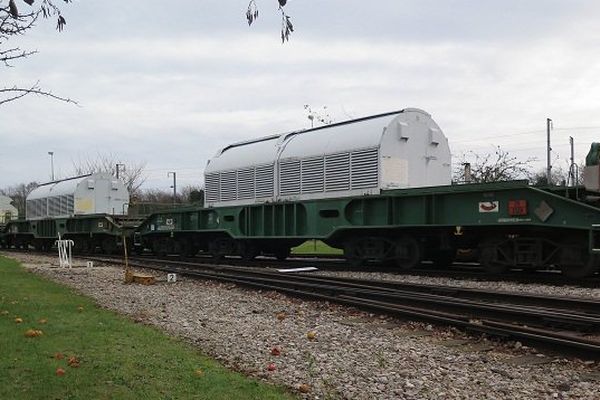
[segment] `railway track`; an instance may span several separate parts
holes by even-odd
[[[225,263],[229,265],[249,267],[280,268],[283,266],[291,268],[309,267],[318,265],[319,269],[330,271],[377,272],[409,276],[423,276],[435,278],[450,278],[458,280],[464,279],[493,282],[536,283],[544,285],[561,286],[576,286],[584,288],[600,288],[600,273],[585,279],[571,279],[564,276],[558,271],[549,270],[543,271],[526,271],[516,270],[501,274],[493,275],[485,272],[478,263],[455,263],[450,266],[442,268],[426,262],[414,269],[406,271],[399,270],[393,266],[374,263],[358,267],[349,265],[345,259],[331,256],[309,256],[293,256],[284,261],[280,261],[264,257],[249,261],[238,258],[227,258]],[[198,256],[190,258],[181,258],[177,256],[164,258],[169,261],[174,259],[191,262],[215,263],[210,256]]]
[[[493,282],[508,282],[528,284],[532,283],[556,286],[575,286],[583,288],[600,288],[600,273],[584,279],[571,279],[562,275],[558,270],[531,271],[512,270],[502,274],[487,274],[478,263],[466,263],[456,262],[450,266],[442,268],[426,262],[414,269],[406,271],[398,270],[397,268],[381,264],[371,263],[358,267],[349,265],[347,261],[339,256],[324,255],[293,255],[284,261],[280,261],[269,257],[259,257],[250,261],[237,257],[228,257],[220,261],[223,264],[244,267],[267,268],[288,268],[317,267],[322,270],[329,271],[345,271],[374,273],[389,273],[401,276],[417,276],[437,278],[446,278]],[[153,258],[165,261],[182,261],[194,263],[216,264],[211,256],[200,254],[192,257],[183,258],[177,255],[157,257],[148,252],[137,257]],[[10,249],[11,252],[25,252],[33,254],[49,254],[46,253],[20,249]],[[76,256],[89,258],[95,254],[77,254]]]
[[[232,257],[225,259],[222,263],[235,266],[271,268],[288,268],[317,267],[322,270],[331,271],[375,272],[409,276],[422,276],[438,278],[466,279],[480,281],[527,283],[534,283],[557,286],[576,286],[584,288],[600,288],[600,273],[585,279],[571,279],[564,276],[558,271],[549,270],[543,271],[527,271],[515,270],[502,274],[490,274],[485,272],[478,263],[455,263],[450,266],[442,268],[426,262],[414,269],[408,271],[404,271],[386,265],[373,263],[358,267],[349,265],[345,259],[334,256],[301,256],[293,255],[285,261],[281,261],[265,257],[261,257],[250,261]],[[179,260],[194,263],[201,263],[214,264],[212,257],[199,255],[191,258],[182,258],[178,256],[169,256],[160,258],[166,260]],[[157,257],[149,255],[143,257]]]
[[[586,359],[600,359],[600,341],[590,336],[600,334],[600,301],[575,298],[512,293],[452,287],[317,276],[299,273],[289,274],[263,268],[254,268],[172,260],[141,258],[132,258],[129,263],[133,266],[176,273],[197,278],[215,280],[263,290],[272,290],[303,298],[331,302],[379,313],[458,327],[467,331],[520,341],[547,348],[553,352],[576,355]],[[98,262],[115,262],[115,258],[91,257]]]

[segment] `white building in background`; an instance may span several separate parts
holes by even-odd
[[[18,210],[11,204],[12,200],[10,197],[0,195],[0,224],[3,224],[13,219],[18,219]]]

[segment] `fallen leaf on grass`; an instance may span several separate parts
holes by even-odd
[[[59,376],[59,377],[64,375],[65,374],[65,370],[61,368],[57,368],[55,372],[56,375]]]
[[[70,366],[75,368],[79,367],[79,360],[74,356],[70,356],[67,362],[67,364]]]
[[[19,324],[23,322],[23,319],[19,317],[16,317],[15,319],[15,323]]]
[[[78,306],[77,310],[80,312],[82,312],[84,310],[83,306]]]
[[[47,323],[47,319],[43,318],[41,319],[40,320],[39,318],[38,323],[42,324],[46,324]]]
[[[202,369],[198,369],[196,370],[195,370],[194,374],[199,377],[204,375],[204,371]]]
[[[8,315],[9,313],[9,311],[7,310],[3,310],[0,314],[4,315]]]
[[[43,332],[40,330],[28,329],[25,333],[24,335],[29,338],[38,337],[43,335]]]
[[[58,352],[56,354],[55,352],[54,358],[57,360],[61,360],[65,357],[64,356],[62,353]]]

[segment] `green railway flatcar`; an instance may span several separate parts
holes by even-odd
[[[600,209],[597,202],[599,187],[555,188],[542,189],[530,186],[526,181],[452,185],[450,181],[450,153],[447,139],[428,114],[418,108],[399,111],[287,134],[275,135],[227,146],[209,161],[205,174],[205,206],[167,210],[151,215],[139,228],[142,245],[158,254],[174,252],[190,256],[202,250],[218,258],[236,254],[249,260],[263,253],[285,259],[292,248],[307,240],[318,239],[335,248],[342,249],[345,257],[354,265],[373,261],[387,263],[401,269],[411,269],[423,260],[430,260],[440,265],[451,264],[458,248],[478,249],[482,264],[488,272],[500,273],[514,267],[526,269],[555,267],[572,277],[589,276],[598,270]],[[598,181],[598,157],[591,156],[585,173]]]

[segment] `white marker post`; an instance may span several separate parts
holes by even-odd
[[[55,242],[58,248],[59,258],[59,266],[62,268],[72,268],[72,248],[74,244],[73,240],[62,240],[59,233],[59,239]]]

